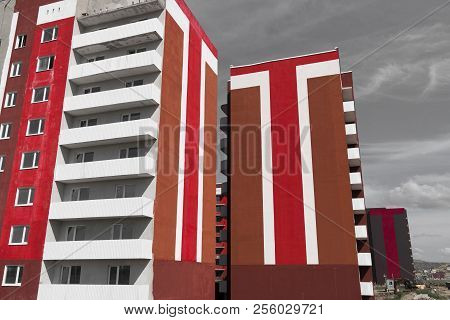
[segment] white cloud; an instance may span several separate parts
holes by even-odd
[[[425,90],[424,89],[424,94],[430,93],[436,90],[440,89],[444,89],[444,88],[448,90],[450,85],[450,59],[445,59],[443,60],[433,61],[429,67],[429,83]]]
[[[440,249],[439,252],[446,256],[450,256],[450,248],[442,248],[444,249]]]

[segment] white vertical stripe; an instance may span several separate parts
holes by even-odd
[[[11,58],[13,48],[15,40],[15,36],[17,25],[19,14],[17,12],[13,14],[12,19],[9,37],[8,45],[3,66],[0,83],[0,99],[1,97],[0,106],[0,114],[2,110],[5,92]]]
[[[202,40],[201,53],[201,73],[200,96],[200,116],[199,139],[199,153],[198,196],[197,228],[197,257],[196,262],[202,262],[203,228],[203,218],[204,178],[204,172],[205,130],[206,97],[206,62],[213,70],[217,75],[217,60],[213,55],[207,45]]]
[[[298,102],[299,118],[299,123],[301,143],[302,175],[304,212],[305,228],[306,244],[307,264],[312,265],[319,264],[318,246],[314,186],[313,163],[312,154],[310,125],[308,81],[309,78],[314,78],[333,75],[340,74],[339,60],[333,60],[324,62],[305,65],[297,66],[297,85],[299,104]]]
[[[178,186],[177,209],[176,231],[175,248],[175,261],[181,261],[182,251],[183,216],[184,200],[185,149],[186,133],[187,96],[188,80],[189,47],[189,40],[190,22],[176,2],[175,0],[168,0],[166,6],[167,10],[184,32],[183,47],[183,59],[182,82],[181,111],[179,149],[179,163]]]
[[[262,189],[263,206],[264,252],[264,259],[265,265],[272,265],[276,264],[275,253],[274,209],[273,190],[272,154],[271,119],[270,84],[270,75],[269,71],[255,73],[231,77],[231,90],[255,87],[260,87],[261,103],[261,112],[262,164]]]

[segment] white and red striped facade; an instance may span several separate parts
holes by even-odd
[[[344,84],[349,82],[350,75],[341,74],[338,50],[328,52],[231,68],[229,108],[230,140],[228,158],[230,192],[231,240],[229,251],[231,255],[231,299],[358,299],[374,296],[371,287],[370,255],[368,260],[358,252],[361,242],[367,242],[367,231],[363,239],[360,231],[364,225],[359,215],[365,216],[365,208],[356,208],[354,203],[360,200],[364,203],[361,178],[359,183],[354,182],[355,175],[362,172],[354,168],[359,159],[349,159],[350,150],[357,147],[356,119],[351,120],[355,110],[348,110]]]
[[[9,137],[0,141],[0,154],[3,158],[3,170],[0,174],[0,271],[3,281],[0,290],[1,299],[214,299],[215,247],[215,192],[217,80],[217,52],[183,0],[109,1],[66,0],[62,1],[43,0],[35,1],[18,0],[10,32],[11,36],[0,87],[2,105],[0,123],[10,125]],[[24,168],[22,158],[27,152],[39,152],[39,163],[31,168]],[[14,227],[26,227],[28,231],[21,243],[13,243]],[[53,65],[44,71],[37,69],[38,58],[53,57]],[[19,189],[35,190],[24,206],[18,199]],[[42,120],[42,131],[30,135],[29,120]],[[36,89],[48,87],[48,99],[36,102]],[[10,66],[17,62],[22,62],[21,74],[10,78]],[[16,105],[5,108],[7,93],[17,92]],[[43,41],[43,33],[50,29],[57,29],[50,41]],[[16,44],[20,35],[27,35],[26,45],[18,48]],[[21,271],[12,284],[11,267]]]

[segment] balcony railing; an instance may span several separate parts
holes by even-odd
[[[366,209],[365,202],[364,198],[354,198],[356,199],[352,199],[353,210],[355,214],[364,214]]]
[[[97,181],[101,181],[138,178],[154,176],[156,171],[156,161],[150,157],[139,157],[137,158],[121,159],[71,164],[57,165],[55,172],[55,182],[72,183],[79,183],[88,182],[93,180]]]
[[[349,148],[348,150],[348,154],[349,166],[352,167],[359,167],[361,164],[360,148]]]
[[[109,218],[118,219],[127,217],[144,217],[153,218],[153,212],[154,200],[142,197],[137,198],[111,199],[80,201],[57,202],[50,205],[49,220],[68,220],[91,219],[104,219]]]
[[[65,98],[64,105],[64,111],[69,114],[75,116],[114,111],[136,107],[156,105],[154,106],[160,105],[160,89],[154,84],[149,84],[145,85],[128,88],[123,88],[95,93],[78,95]]]
[[[58,261],[63,260],[67,261],[80,260],[114,260],[118,259],[139,260],[152,260],[152,240],[137,240],[120,240],[86,241],[71,241],[49,242],[45,242],[44,254],[43,259],[49,261]]]
[[[353,190],[362,190],[362,176],[360,172],[356,172],[354,173],[350,173],[350,181],[352,189]]]
[[[345,122],[348,123],[355,123],[356,121],[355,102],[353,101],[347,101],[349,102],[344,102],[344,108]]]
[[[356,124],[347,124],[346,126],[345,124],[346,136],[347,144],[351,145],[352,144],[356,144],[358,143],[358,139],[357,132]]]
[[[371,253],[358,253],[358,265],[361,266],[372,266],[372,264]]]
[[[39,286],[38,297],[39,300],[147,300],[152,299],[151,294],[151,289],[149,285],[72,285],[50,284],[42,284]]]
[[[122,48],[162,39],[163,31],[163,25],[159,19],[155,18],[114,27],[91,32],[81,34],[74,36],[72,43],[72,48],[80,54],[83,55],[87,55],[108,50]]]
[[[355,226],[355,232],[356,238],[360,240],[364,240],[368,238],[367,226],[363,225],[365,226]]]
[[[70,67],[68,77],[69,80],[78,85],[96,82],[100,82],[150,73],[159,72],[162,70],[162,58],[155,50],[146,52],[122,56],[94,62],[81,64]]]
[[[143,119],[139,120],[86,127],[61,130],[59,141],[59,145],[69,148],[87,147],[94,146],[121,143],[135,142],[139,140],[150,139],[156,139],[158,134],[158,127],[156,122],[150,119]]]

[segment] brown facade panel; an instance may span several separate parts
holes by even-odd
[[[203,192],[203,225],[202,262],[215,264],[215,236],[216,188],[216,156],[217,132],[216,128],[217,124],[217,99],[218,81],[217,76],[210,67],[206,65],[205,75],[206,79],[205,84],[205,90],[206,94],[205,101],[205,138]]]
[[[341,300],[361,300],[361,295],[359,281],[355,282],[354,279],[359,277],[358,272],[358,267],[353,265],[300,266],[296,265],[288,266],[233,266],[231,277],[232,284],[231,289],[231,299],[236,300],[330,300],[338,299]]]
[[[309,79],[308,81],[312,153],[316,209],[319,259],[320,264],[338,264],[357,265],[355,229],[354,228],[354,217],[351,200],[352,196],[347,155],[347,148],[340,75]],[[358,280],[357,276],[353,281]]]
[[[18,266],[23,266],[22,285],[19,287],[12,287],[0,286],[0,300],[36,300],[37,298],[39,284],[41,273],[42,261],[34,261],[30,260],[26,261],[14,260],[10,261],[4,260],[0,260],[0,274],[3,278],[4,272],[4,268],[9,265]]]
[[[177,206],[179,157],[179,141],[181,106],[182,80],[183,56],[183,46],[184,36],[183,32],[171,15],[166,14],[165,46],[163,62],[161,109],[158,148],[158,154],[156,196],[154,211],[155,218],[153,252],[155,260],[173,260],[175,252],[175,241]]]
[[[153,286],[153,295],[155,300],[214,300],[215,296],[215,264],[203,264],[187,262],[161,261],[155,260],[153,266],[154,275]]]
[[[262,163],[261,152],[261,132],[260,87],[231,91],[231,106],[230,115],[233,126],[230,133],[232,158],[231,159],[231,199],[232,224],[231,235],[231,265],[264,265],[264,259],[262,181],[261,168]]]

